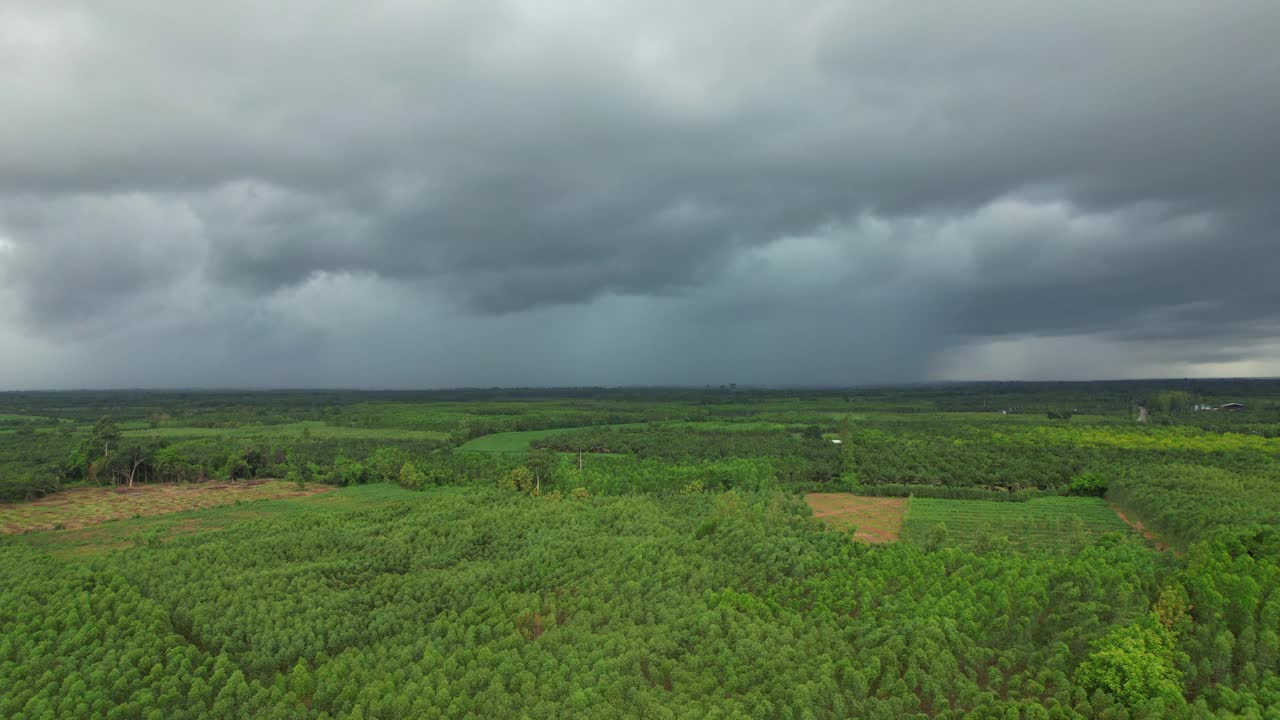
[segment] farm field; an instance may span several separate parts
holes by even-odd
[[[299,497],[327,491],[332,487],[313,485],[300,489],[295,484],[269,480],[236,483],[177,485],[168,484],[140,485],[132,489],[94,488],[79,488],[27,503],[17,504],[0,504],[0,532],[9,534],[52,529],[77,529],[117,519],[177,512],[184,510],[268,499]]]
[[[1220,382],[1189,390],[1158,383],[1002,384],[817,391],[651,389],[477,390],[412,393],[306,392],[112,392],[0,394],[0,718],[343,718],[979,718],[1140,720],[1280,717],[1280,382]],[[1246,398],[1248,412],[1207,415],[1190,407]],[[1133,399],[1148,402],[1150,425],[1135,422]],[[1113,506],[1161,542],[1154,544],[1120,518]]]
[[[461,452],[494,452],[505,453],[526,452],[534,441],[545,438],[564,431],[557,429],[548,429],[544,430],[503,432],[482,436],[465,443],[457,449]]]
[[[283,490],[280,494],[255,497],[237,497],[230,502],[200,506],[110,520],[73,529],[35,530],[21,534],[15,540],[65,560],[89,560],[120,550],[143,547],[154,547],[182,536],[228,529],[244,523],[266,520],[299,520],[368,510],[403,502],[417,494],[390,485],[365,485],[351,488],[313,487],[304,492]]]
[[[462,452],[519,453],[528,451],[534,442],[574,431],[578,428],[552,428],[541,430],[505,432],[481,436],[462,445],[457,449]],[[625,427],[640,427],[642,423],[608,424],[600,427],[616,428]]]
[[[1133,532],[1102,499],[1077,497],[1045,497],[1022,502],[999,502],[914,498],[906,515],[903,538],[922,545],[932,541],[931,536],[939,526],[945,529],[942,542],[970,545],[979,542],[989,543],[998,538],[1005,538],[1014,548],[1052,551],[1056,549],[1074,549],[1109,532],[1132,537]]]
[[[854,538],[859,541],[873,543],[893,542],[898,540],[903,526],[903,518],[908,508],[908,500],[900,498],[868,497],[839,493],[810,493],[805,496],[805,501],[813,511],[813,516],[835,529],[846,532],[852,527],[855,531]]]

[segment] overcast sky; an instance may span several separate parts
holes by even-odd
[[[843,384],[925,380],[1280,375],[1280,2],[1135,1],[938,3],[720,0],[429,2],[6,0],[0,3],[0,388],[235,386],[409,387],[698,383]]]

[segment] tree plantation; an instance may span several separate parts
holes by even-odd
[[[998,384],[839,391],[669,390],[460,391],[431,393],[0,393],[0,626],[0,718],[885,718],[1280,718],[1280,438],[1280,382],[1216,382]],[[842,506],[892,514],[898,534],[863,543]],[[1235,401],[1248,409],[1230,414],[1192,408]]]

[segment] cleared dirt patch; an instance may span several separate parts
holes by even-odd
[[[1133,528],[1154,546],[1156,550],[1163,551],[1168,550],[1170,546],[1155,533],[1145,526],[1142,522],[1135,519],[1128,515],[1117,505],[1111,503],[1110,507],[1115,512],[1118,517]]]
[[[81,488],[61,492],[47,498],[30,502],[0,505],[0,533],[11,534],[45,530],[82,528],[113,520],[170,513],[186,510],[232,504],[238,501],[303,497],[336,489],[326,485],[311,485],[299,490],[295,484],[281,481],[255,481],[247,483],[136,486],[131,490],[108,488]]]
[[[851,527],[856,528],[854,539],[861,542],[876,543],[894,542],[898,540],[902,529],[904,516],[908,506],[908,500],[903,498],[869,497],[843,493],[813,493],[806,495],[805,500],[813,510],[814,516],[837,530],[846,531]]]

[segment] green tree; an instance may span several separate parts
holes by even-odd
[[[400,448],[392,447],[381,447],[374,451],[365,462],[366,468],[371,482],[394,482],[399,479],[404,465],[410,463],[411,459],[408,452]]]
[[[1155,623],[1144,623],[1116,628],[1094,644],[1092,652],[1076,670],[1075,680],[1088,691],[1101,690],[1109,693],[1131,708],[1166,692],[1178,693],[1180,676],[1175,666],[1175,655],[1173,639],[1170,633]]]
[[[222,467],[222,475],[229,481],[235,482],[238,479],[248,478],[250,475],[250,468],[243,455],[238,452],[232,452],[226,459]]]
[[[91,447],[97,449],[101,448],[101,457],[109,454],[112,448],[116,447],[120,442],[121,436],[121,431],[111,416],[107,415],[102,417],[96,422],[91,434]]]
[[[948,538],[948,530],[945,523],[936,523],[929,528],[925,537],[923,545],[926,552],[933,552],[941,548],[946,542]]]
[[[364,483],[367,478],[367,470],[364,464],[353,460],[341,454],[335,459],[334,468],[334,474],[343,485],[354,485]]]
[[[170,446],[158,448],[152,455],[152,464],[155,471],[161,480],[175,482],[189,482],[195,478],[198,469],[190,463],[178,448]]]
[[[400,486],[409,489],[421,489],[427,485],[427,478],[415,465],[410,462],[405,462],[400,468],[398,474],[398,479]]]
[[[535,486],[535,477],[531,470],[524,466],[520,466],[510,470],[501,477],[498,483],[499,489],[515,490],[524,493],[528,493],[534,490]]]
[[[554,478],[554,473],[559,465],[559,455],[555,451],[544,449],[536,449],[527,453],[524,465],[533,475],[535,491],[540,492],[543,482],[550,483]]]

